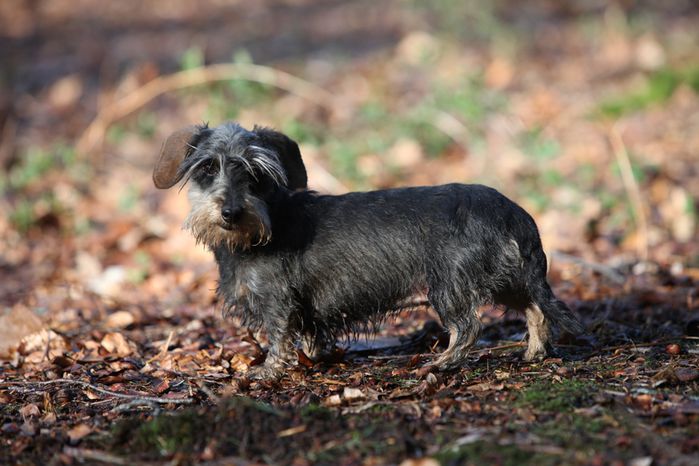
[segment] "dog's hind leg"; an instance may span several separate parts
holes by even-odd
[[[470,348],[476,341],[480,333],[481,327],[480,321],[477,318],[467,323],[463,322],[453,325],[447,325],[450,335],[449,346],[438,358],[433,364],[441,370],[454,370],[464,366]]]
[[[566,304],[556,298],[545,277],[545,267],[541,267],[533,273],[527,288],[530,302],[525,305],[517,306],[520,310],[524,310],[526,317],[529,336],[528,345],[523,358],[527,361],[542,360],[554,350],[549,342],[551,331],[551,325],[575,335],[583,334],[584,329],[575,315]]]
[[[528,361],[543,360],[547,355],[550,348],[549,340],[550,334],[549,321],[537,304],[531,303],[525,310],[528,333],[528,345],[524,355],[524,360]]]
[[[454,370],[465,365],[467,355],[471,346],[476,342],[481,330],[481,323],[477,313],[477,308],[468,302],[458,306],[454,304],[452,295],[431,288],[428,297],[430,303],[440,317],[444,326],[449,330],[450,334],[449,346],[438,358],[433,365],[442,370]]]

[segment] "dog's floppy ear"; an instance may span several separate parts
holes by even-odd
[[[166,189],[171,187],[183,178],[183,173],[180,173],[179,167],[191,149],[190,142],[199,131],[201,129],[196,126],[189,126],[176,131],[168,137],[162,146],[159,157],[155,165],[153,172],[153,180],[156,187],[160,189]]]
[[[278,154],[281,163],[286,173],[288,182],[287,187],[292,190],[304,189],[307,188],[307,173],[297,143],[282,133],[267,128],[255,127],[253,132],[257,134],[260,138],[264,146],[271,148]]]

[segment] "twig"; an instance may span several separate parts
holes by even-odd
[[[116,413],[126,412],[139,407],[146,406],[153,410],[155,416],[159,415],[160,409],[158,404],[151,401],[138,398],[118,405],[111,409],[112,412],[118,412]]]
[[[7,388],[12,390],[15,385],[20,387],[33,384],[38,385],[67,384],[72,384],[87,388],[95,392],[119,398],[133,400],[140,400],[144,402],[167,404],[191,404],[195,401],[190,398],[174,398],[174,399],[142,395],[133,395],[112,391],[80,380],[64,379],[54,379],[56,380],[42,381],[14,382],[6,382],[0,383],[0,387]]]
[[[167,339],[161,348],[158,354],[155,355],[146,361],[146,365],[156,360],[160,360],[166,355],[172,339],[174,332],[174,330],[170,330],[169,334]]]
[[[515,343],[507,344],[493,347],[477,349],[475,350],[469,351],[469,354],[476,354],[487,353],[491,351],[497,351],[528,346],[526,342],[517,342]],[[432,357],[436,355],[429,353],[415,353],[417,354],[403,355],[368,355],[367,358],[377,360],[407,359],[417,356],[424,357]],[[368,351],[372,350],[379,351],[384,351],[388,349],[400,349],[404,347],[400,345],[396,345],[394,346],[389,346],[375,349],[361,350],[364,351]]]
[[[471,351],[470,353],[486,353],[492,351],[496,351],[515,348],[523,347],[527,346],[527,342],[518,342],[514,343],[508,344],[498,346]]]
[[[101,110],[83,133],[77,142],[76,149],[79,154],[86,154],[102,143],[107,130],[110,125],[140,108],[157,97],[166,93],[204,84],[235,79],[241,79],[274,86],[301,97],[323,107],[331,107],[334,97],[330,93],[316,85],[288,73],[273,68],[253,64],[238,63],[234,64],[218,64],[186,70],[156,78],[116,101]]]
[[[649,347],[658,346],[667,343],[687,338],[685,337],[667,337],[652,342],[644,343],[634,343],[601,348],[589,354],[587,357],[595,356],[604,352],[617,351],[617,350],[638,348],[645,347]]]
[[[50,353],[51,335],[52,331],[50,329],[46,332],[47,334],[47,340],[44,354],[42,358],[42,361],[47,361],[49,358]]]
[[[132,460],[120,457],[103,451],[88,449],[76,448],[67,446],[63,448],[63,453],[73,458],[80,460],[88,460],[111,464],[120,465],[134,464]]]
[[[625,277],[614,269],[610,267],[597,263],[590,262],[578,257],[560,252],[555,251],[551,254],[554,259],[565,262],[569,262],[594,271],[608,278],[612,281],[618,284],[622,284],[626,281]]]
[[[628,153],[618,128],[618,123],[614,123],[611,128],[609,137],[613,152],[620,168],[621,177],[630,202],[639,237],[636,243],[637,251],[642,261],[647,261],[648,257],[648,224],[639,187],[634,176]]]

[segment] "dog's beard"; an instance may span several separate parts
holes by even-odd
[[[270,222],[264,202],[254,197],[248,199],[240,218],[229,229],[225,228],[221,216],[221,204],[215,197],[193,185],[188,193],[192,208],[184,223],[184,228],[190,231],[197,243],[202,243],[212,250],[224,245],[230,250],[240,249],[244,250],[255,246],[267,244],[271,239],[271,231]]]

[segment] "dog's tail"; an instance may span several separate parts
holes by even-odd
[[[569,307],[562,301],[556,298],[549,286],[545,287],[534,294],[534,301],[539,307],[546,318],[555,326],[573,335],[580,335],[585,333],[585,328],[577,317]]]

